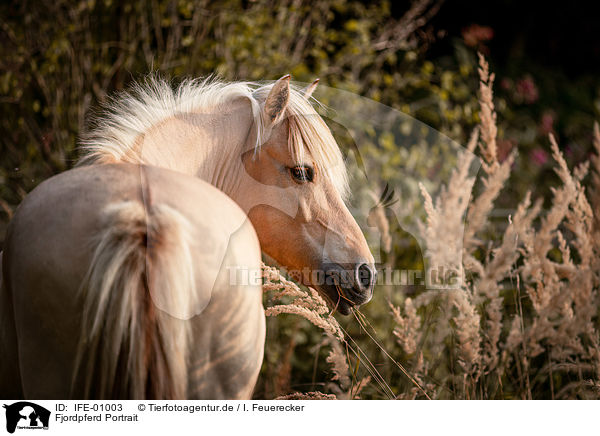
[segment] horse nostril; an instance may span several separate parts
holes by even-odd
[[[373,270],[372,267],[365,263],[359,265],[356,269],[356,282],[359,288],[363,291],[369,290],[372,286],[376,274]]]

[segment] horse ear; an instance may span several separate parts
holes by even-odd
[[[304,89],[304,97],[306,100],[310,99],[319,82],[319,78],[316,79],[316,80],[309,85]]]
[[[289,100],[289,89],[290,75],[288,74],[276,81],[266,99],[264,107],[264,113],[267,120],[269,120],[272,125],[276,124],[282,119]]]

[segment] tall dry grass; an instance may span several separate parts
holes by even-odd
[[[474,133],[447,186],[433,199],[423,186],[422,191],[427,217],[420,230],[427,246],[425,254],[430,269],[458,272],[457,285],[427,290],[395,306],[390,304],[397,349],[383,351],[403,371],[407,381],[402,388],[390,385],[329,313],[324,303],[314,291],[302,291],[294,284],[278,277],[277,271],[266,268],[266,291],[281,288],[275,296],[275,303],[285,296],[294,298],[286,304],[276,303],[267,309],[267,316],[293,312],[306,318],[326,332],[331,350],[327,361],[332,367],[336,387],[332,391],[339,398],[357,398],[367,383],[377,383],[386,398],[432,398],[487,399],[503,398],[540,399],[600,398],[600,336],[598,309],[598,290],[600,283],[600,128],[595,124],[593,135],[595,154],[587,162],[570,170],[553,135],[548,138],[560,185],[552,188],[552,201],[548,210],[542,211],[542,200],[532,201],[530,193],[515,205],[515,212],[501,225],[491,216],[498,197],[507,186],[518,152],[514,151],[503,161],[499,161],[497,150],[498,131],[492,89],[494,78],[485,59],[480,55],[480,126]],[[353,359],[366,366],[371,375],[357,383],[352,375]],[[482,171],[477,180],[470,179],[469,168],[474,158],[476,152],[482,160]],[[368,330],[368,321],[356,312],[357,319]],[[404,356],[404,362],[396,361],[394,355]]]

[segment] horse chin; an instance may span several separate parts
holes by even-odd
[[[351,312],[354,305],[349,303],[344,300],[341,300],[337,306],[337,311],[341,314],[345,316],[349,315]]]
[[[321,286],[315,286],[320,295],[324,296],[327,303],[331,309],[336,311],[345,316],[349,315],[351,311],[355,304],[351,302],[344,297],[340,296],[335,286],[330,286],[325,285]]]

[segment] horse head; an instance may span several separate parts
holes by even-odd
[[[258,146],[249,146],[242,156],[243,166],[250,180],[243,184],[237,200],[248,215],[257,233],[263,252],[285,267],[292,276],[305,285],[315,287],[341,314],[349,314],[352,307],[366,303],[372,298],[376,277],[374,260],[362,231],[346,206],[347,176],[343,157],[328,127],[311,105],[310,96],[316,86],[316,82],[303,91],[290,87],[289,75],[278,80],[274,85],[257,89],[255,96],[262,105],[262,140]]]

